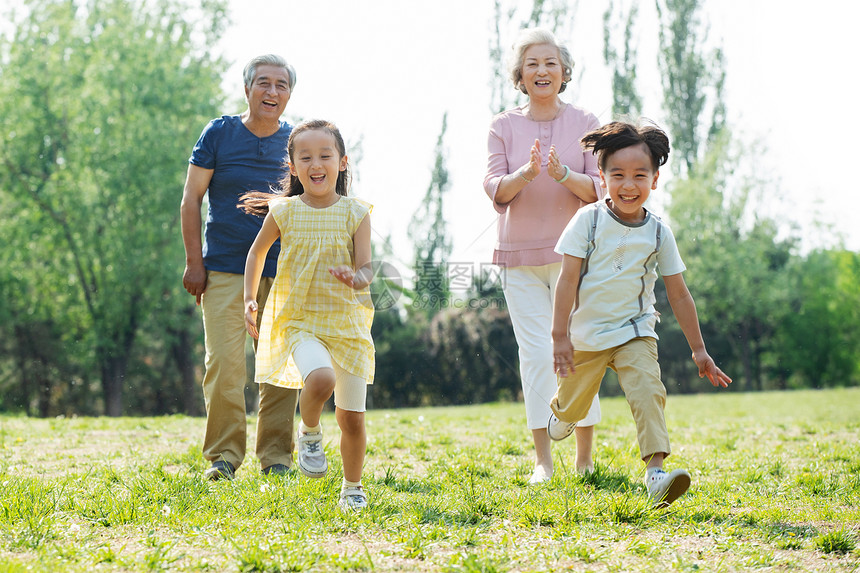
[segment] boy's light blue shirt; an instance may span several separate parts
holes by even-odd
[[[647,211],[644,220],[637,224],[629,224],[619,219],[603,201],[581,208],[566,227],[556,246],[556,253],[583,258],[578,294],[570,324],[571,340],[576,350],[599,351],[618,346],[636,337],[648,336],[658,338],[655,329],[659,314],[654,307],[655,300],[654,289],[658,272],[667,276],[683,272],[686,268],[679,254],[674,236],[669,226],[658,217]]]

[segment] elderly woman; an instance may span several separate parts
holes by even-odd
[[[484,188],[498,214],[498,236],[493,262],[505,269],[504,291],[519,349],[520,370],[528,425],[534,440],[536,460],[530,483],[539,483],[551,479],[553,468],[550,439],[561,440],[575,430],[572,425],[563,428],[561,433],[548,434],[547,428],[552,414],[549,404],[557,389],[557,381],[553,366],[551,327],[554,295],[563,257],[553,250],[565,226],[580,207],[603,197],[595,156],[580,149],[580,137],[601,124],[593,114],[562,101],[559,96],[571,79],[573,63],[569,50],[560,44],[551,32],[540,29],[525,29],[515,44],[510,65],[510,77],[515,87],[528,96],[528,104],[501,113],[493,118],[488,139],[488,167]],[[592,451],[593,427],[600,419],[599,403],[596,396],[587,418],[576,425],[576,469],[581,472],[593,470]]]
[[[206,370],[202,384],[207,416],[202,456],[212,465],[204,471],[204,477],[211,480],[231,479],[244,460],[246,447],[246,412],[244,392],[246,381],[244,306],[244,268],[248,251],[262,225],[262,220],[238,209],[239,197],[252,190],[266,191],[276,186],[285,173],[287,143],[292,127],[281,118],[296,82],[296,71],[281,56],[270,54],[257,57],[248,62],[243,71],[247,109],[240,115],[227,115],[211,120],[204,129],[191,154],[180,210],[186,261],[182,284],[202,308],[206,353],[205,362]],[[292,465],[293,439],[293,417],[296,409],[297,391],[265,384],[260,387],[259,413],[257,423],[256,452],[264,474],[286,474]],[[277,243],[268,253],[257,299],[262,310],[275,273],[279,249]],[[201,204],[208,191],[205,243],[201,240]]]

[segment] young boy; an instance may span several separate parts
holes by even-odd
[[[564,256],[555,297],[552,328],[554,363],[560,388],[551,403],[553,413],[548,422],[549,437],[558,441],[572,434],[576,421],[584,418],[608,366],[616,371],[636,423],[641,457],[647,465],[645,483],[656,507],[666,507],[689,488],[690,474],[681,468],[666,474],[661,466],[671,451],[663,412],[667,393],[660,379],[655,327],[659,315],[654,307],[654,287],[659,266],[673,311],[690,346],[701,377],[706,375],[713,385],[726,388],[732,380],[719,369],[708,354],[700,331],[695,304],[681,274],[686,269],[679,255],[674,237],[668,226],[642,206],[656,187],[660,168],[668,159],[669,141],[664,132],[653,126],[640,127],[615,121],[583,136],[582,146],[598,155],[601,185],[607,191],[608,199],[580,209],[569,223],[555,249]]]

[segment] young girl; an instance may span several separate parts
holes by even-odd
[[[324,404],[334,392],[337,421],[342,433],[340,445],[344,475],[339,504],[342,508],[361,509],[368,503],[360,482],[366,447],[365,414],[366,387],[374,377],[374,347],[370,332],[374,313],[367,290],[371,279],[370,204],[347,196],[349,173],[344,141],[335,125],[324,121],[308,121],[293,129],[288,142],[289,174],[281,182],[281,192],[274,196],[254,192],[243,197],[242,209],[260,215],[269,211],[247,257],[244,282],[246,327],[251,336],[257,339],[256,382],[301,389],[299,404],[301,419],[298,430],[298,467],[307,477],[320,478],[328,471],[320,419]],[[280,236],[281,244],[277,273],[258,331],[256,293],[267,250]]]

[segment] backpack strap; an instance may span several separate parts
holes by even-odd
[[[592,216],[592,223],[588,235],[588,243],[585,257],[580,270],[579,284],[580,288],[584,277],[588,273],[589,267],[590,259],[596,247],[595,239],[596,235],[596,230],[599,214],[599,208],[594,208]],[[576,298],[572,312],[575,312],[579,307],[579,296],[580,290],[578,287]]]

